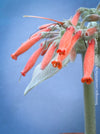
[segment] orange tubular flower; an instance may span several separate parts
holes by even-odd
[[[21,73],[24,77],[28,71],[33,67],[41,53],[42,49],[42,47],[41,47],[35,51],[30,58],[27,63],[25,67]]]
[[[41,34],[38,35],[34,37],[35,38],[30,39],[25,42],[19,47],[15,53],[11,54],[12,59],[17,60],[17,57],[23,53],[25,52],[37,42],[42,38]]]
[[[78,22],[80,15],[80,11],[77,11],[75,15],[73,17],[71,21],[74,26],[76,26]]]
[[[61,56],[63,54],[64,56],[65,52],[65,48],[70,44],[72,37],[73,31],[74,33],[74,29],[71,25],[69,28],[67,28],[66,32],[65,32],[60,41],[59,46],[59,50],[58,48],[57,53],[59,53]]]
[[[57,53],[59,53],[61,56],[61,54],[65,54],[65,48],[70,44],[72,37],[73,33],[75,30],[71,25],[70,27],[66,29],[66,31],[62,37],[59,45],[59,50],[58,48]],[[75,15],[73,17],[71,21],[74,26],[76,26],[78,22],[80,16],[80,12],[78,10]]]
[[[46,66],[48,65],[52,58],[54,54],[56,47],[56,43],[54,43],[48,50],[43,59],[41,64],[41,68],[42,70],[45,69]]]
[[[94,34],[97,30],[98,29],[94,27],[92,28],[87,29],[86,33],[85,34],[86,36],[90,36]]]
[[[93,80],[91,76],[93,70],[94,64],[94,57],[95,51],[94,53],[95,45],[95,39],[90,40],[92,41],[88,41],[88,45],[89,45],[86,52],[84,60],[84,75],[82,79],[80,80],[84,83],[85,81],[87,84],[91,84],[91,83]]]
[[[65,51],[66,55],[67,56],[68,56],[74,46],[78,40],[81,36],[82,32],[81,31],[77,31],[79,32],[76,32],[74,36],[72,38],[71,42],[67,48],[66,49],[66,53]]]
[[[69,54],[76,43],[81,36],[81,33],[83,32],[80,31],[76,32],[76,33],[72,38],[70,45],[66,48],[65,55],[58,55],[57,60],[56,61],[52,61],[53,68],[54,67],[58,67],[58,69],[61,69],[62,67],[62,62]]]

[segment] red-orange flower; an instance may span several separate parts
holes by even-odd
[[[52,58],[54,54],[56,47],[56,43],[54,42],[50,48],[49,48],[44,57],[41,63],[41,68],[42,70],[45,69],[46,66],[48,65]]]
[[[39,31],[34,34],[25,42],[14,52],[16,53],[11,54],[12,59],[17,60],[17,57],[28,50],[30,48],[43,37],[42,34],[43,32],[47,32],[51,30],[53,28],[51,27],[47,27]]]
[[[96,27],[92,27],[92,28],[87,29],[85,34],[86,36],[90,36],[94,34],[97,30],[97,28]]]
[[[16,53],[11,54],[12,59],[17,60],[17,57],[28,50],[30,48],[38,41],[42,38],[41,33],[36,36],[30,39],[29,39],[20,46],[15,52]]]
[[[84,62],[84,75],[82,79],[80,80],[84,83],[85,81],[87,84],[91,84],[91,83],[93,80],[91,76],[93,70],[94,64],[94,56],[95,52],[94,54],[95,43],[95,39],[90,40],[92,41],[88,41],[88,47],[85,55]]]
[[[80,15],[80,11],[77,11],[75,15],[73,17],[71,21],[74,26],[76,26],[78,22]]]
[[[74,36],[72,38],[71,42],[67,48],[66,46],[66,57],[68,55],[78,40],[79,39],[80,39],[82,33],[83,32],[80,31],[76,32]]]
[[[60,70],[62,67],[62,62],[69,54],[76,43],[81,36],[81,33],[83,32],[79,31],[77,32],[76,33],[72,38],[72,39],[70,43],[66,48],[65,50],[65,54],[63,55],[59,55],[58,53],[57,60],[56,61],[52,61],[52,65],[55,67],[58,67]]]
[[[24,77],[28,71],[33,67],[41,53],[42,49],[42,47],[41,47],[35,51],[30,58],[27,63],[24,69],[23,68],[23,72],[22,70],[21,73]]]
[[[73,26],[69,26],[71,27],[67,28],[64,34],[61,39],[59,46],[59,50],[58,48],[57,53],[59,53],[61,56],[61,54],[65,54],[65,48],[70,44],[72,37],[73,33],[75,30]],[[80,12],[78,10],[75,15],[73,17],[71,21],[71,22],[75,27],[77,24],[80,16]]]
[[[59,49],[57,50],[57,54],[58,52],[61,56],[63,54],[64,56],[65,52],[66,46],[67,48],[70,43],[72,38],[72,33],[73,35],[74,29],[72,25],[71,27],[67,28],[65,32],[60,41],[59,45]]]

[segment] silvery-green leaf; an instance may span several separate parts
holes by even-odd
[[[45,80],[49,78],[58,72],[60,70],[58,68],[54,68],[51,63],[52,62],[50,62],[47,67],[43,70],[40,69],[41,63],[37,65],[33,73],[32,79],[26,88],[24,94],[25,95],[33,88],[40,83]],[[70,56],[69,56],[64,60],[62,66],[63,64],[63,68],[70,60]],[[55,59],[56,58],[52,59],[55,60]]]

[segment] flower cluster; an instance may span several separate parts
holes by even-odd
[[[48,18],[43,17],[31,16],[23,16],[26,17],[32,17],[46,19],[53,21],[54,21],[54,23],[46,24],[39,27],[39,31],[34,34],[26,41],[12,54],[11,55],[12,59],[17,60],[17,57],[28,50],[29,49],[36,43],[40,40],[44,39],[43,40],[40,44],[39,48],[34,52],[26,64],[26,65],[22,71],[21,70],[21,75],[25,76],[26,74],[35,64],[40,55],[44,56],[42,62],[35,68],[32,80],[28,86],[27,87],[24,94],[25,94],[38,84],[44,80],[50,77],[60,70],[63,67],[69,62],[75,60],[76,54],[81,53],[79,54],[85,53],[84,64],[84,75],[82,79],[80,80],[84,83],[85,82],[90,85],[92,81],[93,83],[93,79],[91,76],[93,70],[94,64],[95,61],[96,65],[100,67],[100,66],[96,57],[98,53],[99,31],[98,26],[99,28],[99,24],[98,22],[100,19],[100,15],[99,17],[100,12],[99,8],[93,9],[84,8],[80,8],[73,17],[68,20],[65,20],[61,22],[59,21]],[[85,25],[85,22],[88,22],[88,25]]]

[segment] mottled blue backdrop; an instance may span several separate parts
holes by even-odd
[[[82,69],[81,56],[77,54],[77,58],[75,62],[68,64],[68,66],[64,68],[57,74],[51,78],[45,81],[36,87],[26,96],[23,95],[25,88],[31,79],[33,70],[34,68],[27,74],[25,78],[22,78],[20,82],[18,80],[20,75],[20,71],[22,70],[31,54],[36,50],[39,44],[38,43],[28,51],[22,55],[18,58],[17,62],[11,59],[10,54],[16,50],[20,45],[23,42],[34,32],[39,25],[50,22],[50,21],[38,19],[28,18],[23,18],[22,15],[35,15],[47,17],[59,20],[67,19],[74,14],[78,7],[96,7],[99,2],[99,0],[65,0],[4,0],[0,2],[0,64],[0,124],[0,134],[58,134],[62,132],[84,132],[84,106],[83,93],[83,89],[81,81],[82,75]],[[100,96],[99,99],[99,105],[96,106],[96,114],[97,130],[97,134],[100,134],[100,126],[99,128],[100,120]],[[38,59],[38,63],[39,63],[42,58]]]

